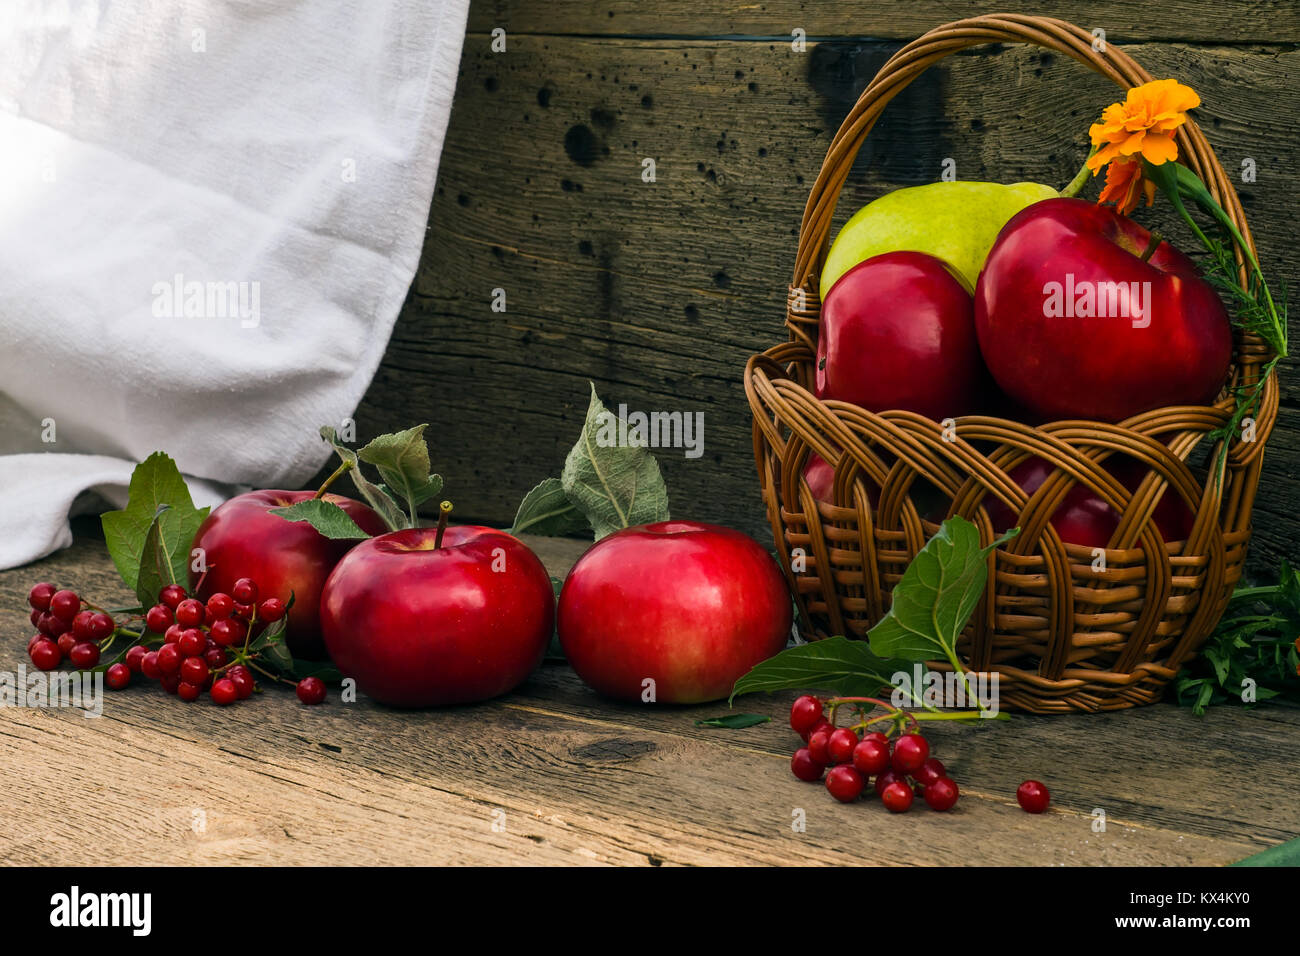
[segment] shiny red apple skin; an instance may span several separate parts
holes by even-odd
[[[1081,483],[1075,483],[1067,492],[1051,518],[1051,524],[1063,542],[1089,548],[1106,548],[1119,524],[1120,515],[1098,495]],[[1185,540],[1189,536],[1194,516],[1173,488],[1166,488],[1153,513],[1156,528],[1166,543]],[[1007,475],[1028,495],[1032,496],[1055,469],[1042,459],[1035,456],[1014,467]],[[1134,459],[1125,456],[1109,458],[1104,466],[1131,492],[1136,491],[1148,471]],[[1017,524],[1017,515],[999,499],[989,495],[983,503],[996,534],[1001,534]]]
[[[864,260],[835,282],[822,305],[817,358],[815,393],[819,398],[847,401],[871,411],[906,409],[936,420],[975,412],[991,385],[978,349],[971,294],[940,259],[918,252],[892,252]]]
[[[984,360],[1001,390],[1046,420],[1087,419],[1117,422],[1151,409],[1173,405],[1201,405],[1213,401],[1227,377],[1232,350],[1231,328],[1226,310],[1212,287],[1200,278],[1192,261],[1165,242],[1144,263],[1140,258],[1151,237],[1145,229],[1107,207],[1073,198],[1043,200],[1022,210],[1004,226],[985,263],[975,292],[975,323]],[[1138,314],[1099,316],[1046,315],[1049,283],[1066,285],[1068,273],[1077,289],[1087,282],[1095,291],[1101,283],[1150,283],[1150,300]]]
[[[619,530],[598,542],[576,563],[565,581],[558,604],[558,635],[566,656],[581,679],[605,697],[642,702],[646,679],[654,680],[654,700],[660,703],[691,704],[728,697],[736,680],[757,664],[784,649],[790,635],[793,611],[787,583],[770,555],[756,541],[733,529],[691,521],[668,521]]]
[[[204,600],[216,592],[230,593],[237,579],[251,577],[258,585],[259,600],[276,596],[287,603],[292,593],[294,600],[284,638],[293,656],[318,661],[326,656],[319,629],[319,599],[327,576],[356,541],[327,539],[305,522],[291,522],[269,511],[312,498],[314,491],[258,490],[234,497],[216,508],[200,526],[192,546],[204,548],[207,575],[190,570],[190,591],[203,579],[197,595]],[[389,530],[379,515],[365,504],[340,495],[326,494],[323,498],[341,507],[365,532],[379,535]]]
[[[436,528],[400,530],[362,542],[342,559],[327,580],[320,604],[322,633],[331,658],[345,677],[355,678],[358,688],[379,702],[398,707],[430,707],[476,702],[503,695],[522,683],[540,663],[554,631],[555,607],[553,586],[543,564],[522,542],[505,532],[478,526],[447,527],[441,547],[435,548]]]

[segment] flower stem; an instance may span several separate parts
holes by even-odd
[[[1080,192],[1087,181],[1093,175],[1086,161],[1075,176],[1060,192],[1061,197],[1075,197]],[[1093,146],[1088,155],[1088,160],[1096,153],[1097,147]]]

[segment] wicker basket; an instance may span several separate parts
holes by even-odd
[[[834,138],[805,208],[786,320],[791,340],[750,359],[746,371],[757,467],[777,547],[802,558],[785,564],[809,637],[862,636],[888,609],[891,589],[936,526],[912,498],[926,482],[951,502],[947,512],[975,521],[985,542],[992,540],[992,526],[981,502],[994,495],[1019,514],[1020,535],[992,555],[987,591],[958,647],[967,668],[1000,673],[1001,706],[1041,713],[1111,710],[1154,702],[1213,629],[1243,568],[1264,446],[1279,407],[1275,376],[1265,386],[1251,441],[1232,441],[1222,482],[1209,479],[1203,437],[1231,419],[1235,397],[1227,388],[1214,405],[1161,408],[1117,424],[1062,420],[1038,427],[992,417],[972,416],[956,419],[956,440],[946,440],[940,424],[904,410],[872,413],[847,403],[817,400],[812,391],[820,306],[818,283],[839,191],[865,138],[889,101],[926,68],[949,54],[983,43],[1025,42],[1063,53],[1129,89],[1152,78],[1113,45],[1098,53],[1088,32],[1057,19],[991,14],[941,26],[906,46],[886,63],[864,92]],[[1082,482],[1122,515],[1099,572],[1091,549],[1063,544],[1048,519],[1075,482]],[[1203,134],[1190,119],[1178,132],[1179,159],[1200,175],[1250,243],[1240,201]],[[1165,494],[1180,497],[1196,514],[1187,541],[1163,542],[1152,513]],[[1236,333],[1232,383],[1253,384],[1272,353],[1258,337]],[[816,500],[801,473],[813,452],[834,466],[833,504]],[[1007,474],[1032,454],[1056,468],[1034,495],[1028,497]],[[1152,471],[1133,492],[1108,472],[1107,460],[1117,452],[1138,460]],[[880,490],[873,508],[864,479]]]

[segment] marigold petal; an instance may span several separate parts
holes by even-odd
[[[1160,165],[1166,162],[1176,160],[1178,152],[1174,137],[1153,132],[1145,135],[1140,145],[1141,156],[1154,165]]]

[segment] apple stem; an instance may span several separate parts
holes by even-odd
[[[1150,235],[1150,240],[1146,248],[1140,257],[1141,261],[1147,262],[1161,243],[1162,243],[1164,238],[1158,230],[1153,230]]]
[[[448,517],[453,507],[451,501],[445,500],[440,503],[439,514],[435,543],[435,549],[441,549],[443,538],[448,522]]]
[[[313,495],[313,499],[321,499],[325,494],[331,485],[340,477],[351,470],[353,466],[351,461],[345,461],[328,477]]]

